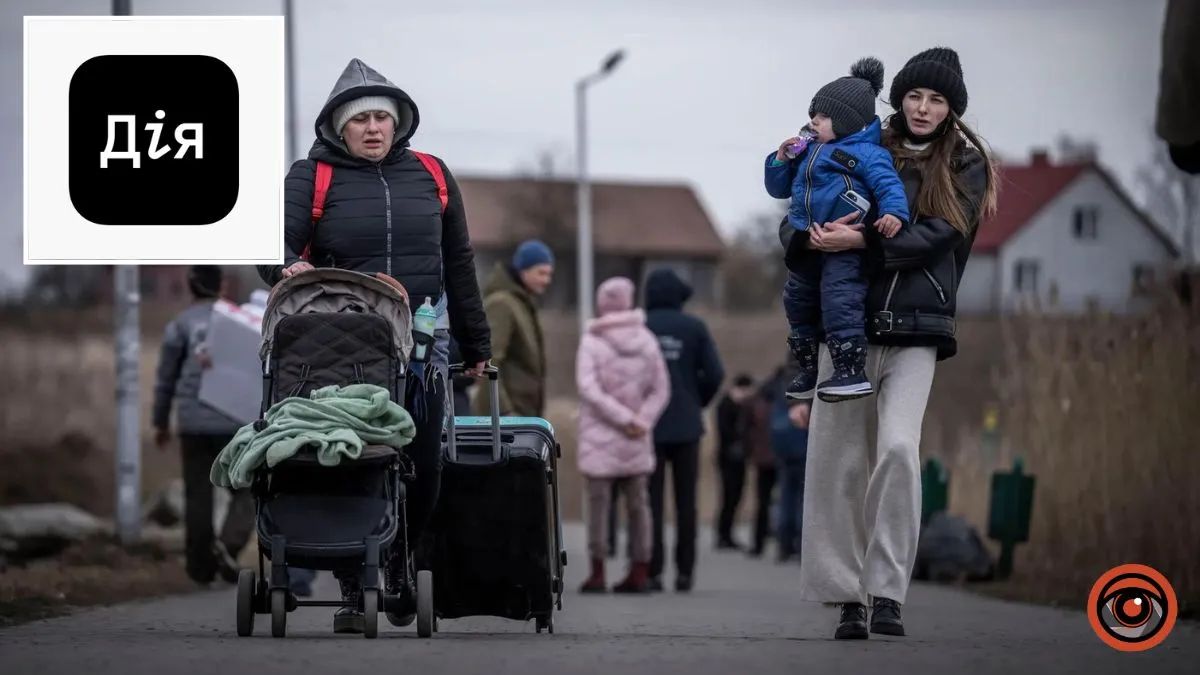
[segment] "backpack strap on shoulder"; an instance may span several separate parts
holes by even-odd
[[[318,222],[323,216],[326,199],[332,179],[333,165],[317,160],[314,180],[313,199],[311,210],[311,221],[313,225],[313,235],[315,235],[315,228]],[[311,252],[311,236],[310,241],[306,246],[300,257],[304,260],[310,260]]]
[[[434,156],[413,150],[409,151],[421,162],[424,167],[433,178],[437,187],[439,200],[444,214],[448,204],[448,188],[444,173],[439,162]]]

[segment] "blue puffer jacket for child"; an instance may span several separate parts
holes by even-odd
[[[791,228],[781,228],[781,241],[787,249],[792,232],[807,230],[813,222],[823,223],[831,221],[850,210],[839,196],[851,189],[870,200],[873,208],[864,221],[869,224],[882,215],[893,215],[907,225],[910,219],[906,194],[889,152],[881,146],[881,122],[877,116],[866,128],[829,143],[810,143],[805,152],[789,162],[778,163],[773,152],[766,158],[765,187],[770,196],[780,199],[792,197],[788,218]]]

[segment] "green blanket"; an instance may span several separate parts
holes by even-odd
[[[415,426],[408,412],[391,400],[387,390],[375,385],[355,384],[344,387],[329,386],[312,391],[309,399],[294,397],[285,399],[270,407],[265,417],[267,424],[261,431],[255,431],[253,424],[242,427],[218,456],[210,471],[210,481],[217,486],[236,489],[248,487],[252,481],[254,471],[265,463],[269,468],[290,457],[309,443],[315,446],[320,464],[326,466],[338,465],[342,458],[357,459],[366,445],[385,445],[398,448],[409,444],[415,435]]]

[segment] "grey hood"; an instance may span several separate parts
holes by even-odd
[[[322,146],[346,158],[351,158],[348,148],[339,138],[338,130],[333,129],[331,118],[333,111],[344,103],[363,96],[374,95],[389,96],[396,101],[399,114],[392,151],[407,147],[419,124],[419,115],[417,107],[408,94],[358,58],[353,58],[340,75],[315,121],[316,141],[310,154],[313,158],[327,160],[326,152],[321,152]]]

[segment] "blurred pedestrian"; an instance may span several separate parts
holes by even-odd
[[[835,639],[868,638],[867,603],[871,601],[870,631],[891,635],[905,634],[899,608],[905,599],[916,555],[921,506],[918,451],[922,423],[937,361],[955,355],[955,299],[980,221],[996,210],[996,174],[986,146],[962,120],[968,98],[958,54],[941,46],[918,53],[893,77],[889,100],[896,112],[889,118],[882,142],[892,152],[915,218],[890,239],[873,229],[830,222],[803,232],[812,256],[853,249],[865,249],[869,284],[866,301],[869,347],[866,366],[877,386],[876,396],[832,405],[818,399],[812,408],[803,509],[801,591],[805,599],[842,605]],[[833,369],[827,350],[821,348],[821,373]]]
[[[1200,80],[1200,3],[1193,0],[1168,0],[1162,36],[1161,51],[1160,91],[1157,106],[1156,134],[1167,143],[1170,157],[1179,170],[1194,174],[1200,173],[1200,91],[1197,87]]]
[[[775,378],[768,382],[769,388],[764,388],[763,395],[769,409],[770,445],[776,465],[780,491],[779,508],[779,522],[777,530],[778,562],[787,562],[800,552],[805,469],[807,453],[810,402],[789,400],[784,393],[790,378],[789,368],[781,368]]]
[[[538,299],[546,293],[552,281],[555,260],[550,248],[540,240],[527,240],[518,246],[510,262],[498,262],[486,287],[484,305],[491,329],[492,361],[501,371],[499,382],[500,397],[499,408],[502,415],[541,417],[544,413],[546,365],[544,338],[537,308]],[[491,415],[491,387],[480,387],[475,402],[476,414]]]
[[[766,400],[761,397],[761,390],[754,392],[749,402],[751,417],[749,432],[749,459],[755,470],[755,505],[753,535],[753,543],[748,553],[752,557],[760,557],[765,550],[768,540],[772,537],[774,529],[772,515],[775,511],[774,491],[777,480],[776,462],[772,450],[770,441],[768,408]]]
[[[181,445],[185,508],[185,544],[186,572],[191,579],[203,585],[213,581],[218,572],[227,582],[236,583],[238,573],[237,556],[247,543],[255,524],[255,506],[248,490],[233,491],[224,523],[218,535],[213,534],[213,486],[209,479],[210,469],[217,456],[241,426],[238,422],[200,400],[199,391],[203,370],[211,366],[205,344],[214,303],[225,291],[227,281],[218,265],[195,265],[188,270],[187,284],[194,301],[166,325],[161,346],[155,386],[152,417],[157,448],[165,451],[170,445],[170,417],[174,403],[176,427]]]
[[[733,385],[718,402],[716,411],[718,435],[716,461],[721,483],[715,547],[719,550],[726,549],[742,550],[742,546],[733,535],[733,527],[743,493],[749,451],[752,416],[753,379],[748,375],[740,374],[734,380]]]
[[[684,312],[682,308],[693,290],[671,269],[658,269],[648,275],[645,292],[648,328],[657,336],[670,375],[671,398],[654,431],[655,448],[657,461],[650,489],[654,529],[650,589],[663,590],[661,575],[664,569],[663,508],[666,474],[670,466],[676,513],[675,564],[676,570],[675,584],[676,591],[687,592],[693,587],[696,550],[696,499],[699,445],[704,432],[702,409],[709,405],[719,390],[725,373],[709,330],[701,320]]]
[[[645,312],[633,308],[634,282],[624,277],[614,277],[602,283],[597,292],[597,318],[590,320],[577,352],[576,381],[580,399],[578,465],[587,482],[588,506],[588,545],[592,569],[580,592],[606,592],[605,562],[609,508],[616,487],[624,493],[628,512],[631,559],[628,576],[612,589],[620,593],[642,593],[648,590],[651,549],[651,518],[647,480],[654,470],[655,455],[651,433],[670,396],[670,382],[656,336],[647,329]]]

